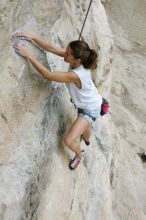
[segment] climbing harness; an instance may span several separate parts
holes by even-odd
[[[104,98],[102,98],[102,101],[100,115],[102,116],[108,113],[109,111],[109,102]],[[82,113],[83,115],[87,115],[92,118],[93,121],[97,120],[96,119],[96,118],[87,113],[84,112],[84,110],[78,108],[78,113]],[[71,103],[73,103],[75,109],[77,109],[77,108],[74,103],[72,99],[70,98]]]
[[[79,40],[80,40],[82,33],[82,32],[84,28],[87,17],[91,6],[92,0],[90,0],[90,1],[86,15],[83,23],[82,28],[79,35]]]

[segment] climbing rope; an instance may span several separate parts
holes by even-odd
[[[91,6],[92,0],[90,0],[90,1],[86,15],[84,20],[82,28],[79,35],[79,41],[80,39],[82,34],[85,24],[89,11]]]

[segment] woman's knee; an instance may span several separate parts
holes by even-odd
[[[64,143],[66,146],[70,146],[73,142],[69,136],[67,135],[65,135],[64,138]]]

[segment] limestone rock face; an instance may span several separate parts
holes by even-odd
[[[113,145],[111,167],[112,179],[111,183],[112,187],[112,206],[113,220],[126,219],[133,219],[146,220],[146,167],[139,156],[143,152],[146,150],[146,107],[145,103],[146,99],[145,91],[146,87],[146,67],[145,63],[146,57],[146,25],[144,21],[145,18],[146,2],[137,0],[121,1],[112,0],[110,3],[105,4],[105,8],[114,37],[114,57],[111,71],[112,75],[111,97],[112,115],[111,125],[112,127],[113,136],[112,147]]]
[[[138,154],[144,150],[146,141],[145,100],[146,77],[145,72],[145,41],[142,36],[142,31],[145,27],[143,22],[136,37],[131,40],[132,30],[135,35],[135,29],[127,24],[132,21],[125,15],[125,22],[122,22],[124,7],[127,8],[127,13],[132,14],[131,4],[136,13],[142,20],[145,4],[144,0],[140,3],[136,0],[133,6],[132,0],[121,4],[115,0],[109,1],[102,1],[105,5],[105,9],[100,0],[93,1],[83,33],[82,38],[88,42],[91,47],[99,52],[99,60],[97,70],[93,72],[93,79],[102,96],[110,100],[110,114],[97,120],[92,129],[91,146],[87,147],[81,142],[81,146],[85,151],[83,160],[78,169],[72,172],[68,169],[69,160],[75,155],[65,147],[63,141],[63,136],[76,117],[76,111],[71,104],[69,95],[65,85],[45,80],[28,62],[13,51],[12,43],[24,43],[38,59],[50,70],[67,71],[69,66],[60,58],[44,51],[35,45],[21,38],[15,39],[11,36],[18,31],[30,33],[34,32],[45,39],[65,48],[69,42],[78,38],[90,0],[61,0],[23,1],[0,0],[0,57],[1,75],[0,98],[0,220],[92,220],[131,220],[135,219],[146,220],[146,190],[145,167],[142,163]],[[113,32],[111,32],[107,19],[106,12]],[[139,23],[135,19],[135,28]],[[113,43],[114,36],[115,47]],[[111,64],[113,60],[112,70]]]

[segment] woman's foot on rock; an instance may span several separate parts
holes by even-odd
[[[85,137],[84,139],[83,135],[80,136],[80,141],[82,141],[83,140],[88,147],[90,144],[90,142],[85,140]]]

